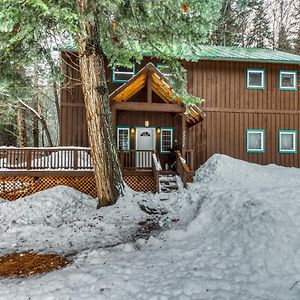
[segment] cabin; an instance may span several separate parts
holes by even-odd
[[[202,46],[194,53],[186,53],[180,61],[187,72],[187,87],[190,94],[206,99],[202,105],[185,105],[169,82],[170,69],[158,59],[146,55],[140,64],[132,63],[132,67],[109,67],[107,62],[106,70],[115,138],[125,181],[129,186],[138,191],[158,191],[176,186],[174,176],[178,174],[184,185],[192,179],[195,170],[215,153],[222,153],[243,160],[260,164],[274,164],[291,167],[300,167],[298,132],[300,125],[300,97],[299,84],[300,56],[268,49],[252,49],[232,47]],[[33,172],[41,172],[43,168],[57,171],[54,166],[59,165],[59,170],[65,169],[76,174],[71,175],[79,182],[83,178],[92,178],[92,167],[87,158],[89,150],[84,102],[80,82],[78,57],[77,52],[69,49],[61,52],[62,68],[65,78],[61,91],[61,113],[60,150],[46,149],[32,149],[29,154],[16,149],[14,154],[3,154],[6,158],[6,167],[9,160],[15,163],[7,168],[16,169],[16,156],[20,167],[20,160]],[[82,178],[78,180],[79,172],[89,172],[82,174]],[[43,167],[36,166],[43,161]],[[66,175],[62,175],[62,179],[66,181]],[[32,159],[40,156],[44,159]],[[52,163],[45,163],[48,158]],[[42,174],[35,174],[37,179]],[[80,189],[80,183],[76,188]]]

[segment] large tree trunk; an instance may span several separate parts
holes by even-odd
[[[91,150],[98,196],[99,206],[107,206],[115,203],[123,188],[123,181],[117,153],[112,131],[112,121],[109,103],[109,98],[105,75],[104,60],[102,52],[98,44],[98,38],[95,27],[87,23],[81,24],[81,32],[78,37],[78,41],[80,62],[80,70],[87,117],[88,133]],[[85,10],[84,0],[78,0],[82,10]]]
[[[27,147],[27,141],[26,130],[25,115],[25,111],[23,107],[19,106],[17,109],[17,115],[18,133],[18,143],[19,147]]]

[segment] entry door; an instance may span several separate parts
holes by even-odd
[[[152,167],[152,151],[150,150],[155,150],[155,129],[153,128],[137,128],[136,131],[136,167],[141,168],[147,168]]]

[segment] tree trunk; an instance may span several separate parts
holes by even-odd
[[[120,194],[123,190],[123,181],[117,153],[112,131],[112,123],[111,112],[109,104],[109,98],[105,75],[104,60],[103,54],[98,45],[98,38],[95,27],[87,23],[81,23],[81,32],[78,37],[78,41],[80,62],[80,70],[87,117],[88,133],[92,156],[99,206],[105,206],[114,204]],[[85,11],[85,0],[79,0],[81,10]]]
[[[19,147],[27,147],[27,142],[26,129],[25,116],[25,112],[23,107],[19,106],[17,109],[17,115],[18,133],[18,141]]]
[[[33,142],[33,146],[35,147],[39,147],[39,122],[38,118],[34,113],[32,116],[32,128]],[[32,97],[32,106],[34,110],[38,111],[39,110],[38,95],[35,91]]]

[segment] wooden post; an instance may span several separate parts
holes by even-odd
[[[117,112],[114,100],[113,99],[112,107],[111,105],[112,117],[112,124],[113,136],[117,135],[116,134],[116,116]]]
[[[76,170],[78,169],[78,149],[74,149],[73,154],[73,169]]]
[[[182,139],[181,144],[182,142],[182,156],[185,157],[186,153],[186,118],[183,111],[182,113]]]
[[[121,150],[120,153],[120,165],[122,171],[124,168],[124,151]]]
[[[32,157],[31,149],[26,149],[26,164],[27,170],[30,170],[32,166],[31,165],[32,160],[31,155]]]
[[[148,71],[147,82],[147,103],[152,103],[152,84],[151,80],[152,72],[150,71]]]

